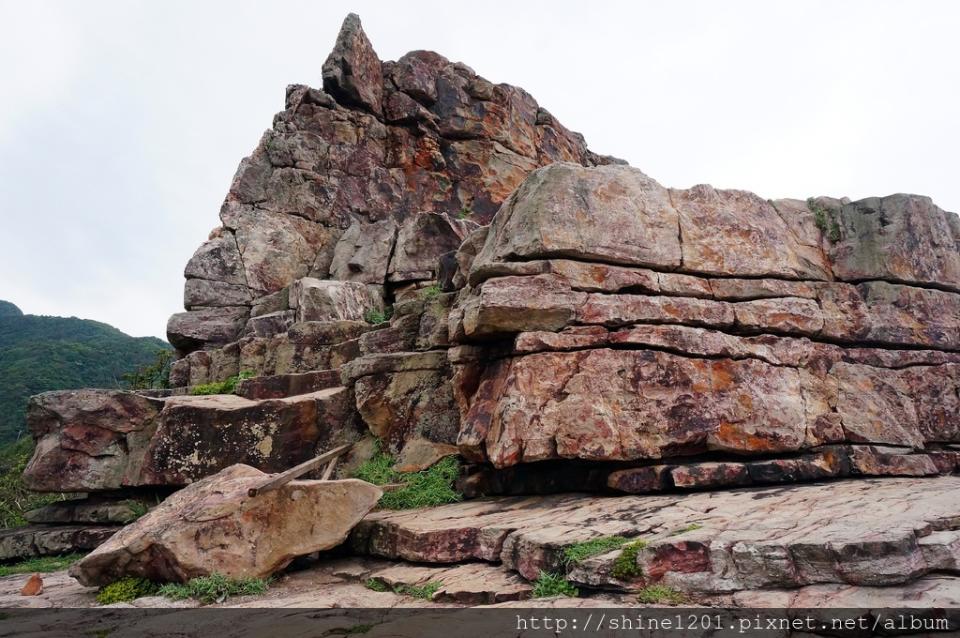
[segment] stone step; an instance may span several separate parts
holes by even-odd
[[[122,528],[118,525],[29,525],[8,529],[0,530],[0,562],[14,561],[43,556],[51,556],[93,550]]]
[[[671,495],[606,497],[571,494],[542,497],[515,497],[480,499],[427,510],[373,512],[351,534],[351,546],[360,553],[422,563],[448,563],[478,560],[501,563],[528,579],[535,579],[540,571],[566,572],[571,582],[598,589],[635,590],[656,582],[689,592],[718,593],[749,589],[792,588],[819,583],[883,586],[905,584],[931,572],[956,570],[960,564],[960,501],[956,497],[960,476],[869,479]],[[616,535],[640,541],[625,553],[621,548],[569,565],[563,551],[577,543]]]
[[[235,393],[239,396],[253,400],[286,398],[310,393],[339,386],[341,383],[339,370],[321,370],[311,372],[275,375],[257,377],[241,380],[237,385]]]

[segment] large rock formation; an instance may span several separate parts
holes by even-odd
[[[746,191],[665,188],[638,170],[594,154],[520,89],[491,83],[433,53],[418,52],[381,64],[354,15],[350,16],[324,69],[324,90],[290,86],[286,107],[238,172],[221,211],[221,223],[186,267],[185,312],[171,317],[168,335],[179,351],[168,392],[73,391],[36,396],[27,415],[38,447],[25,478],[35,490],[99,492],[102,499],[125,497],[118,490],[181,487],[240,462],[264,472],[278,472],[342,442],[364,440],[356,455],[375,450],[374,437],[405,469],[418,470],[453,452],[465,460],[459,487],[466,497],[600,491],[620,499],[566,496],[466,503],[436,513],[374,514],[352,536],[353,549],[387,558],[440,563],[475,560],[497,562],[531,580],[541,569],[560,570],[565,546],[607,535],[652,537],[637,556],[637,580],[614,575],[615,555],[600,556],[567,571],[583,586],[626,590],[658,582],[712,594],[755,588],[910,584],[919,591],[926,574],[957,570],[953,476],[960,467],[960,220],[923,197],[908,194],[866,199],[767,200]],[[191,388],[240,375],[235,394],[187,397]],[[882,501],[884,515],[848,522],[837,518]],[[495,601],[499,593],[455,583],[457,590]],[[508,577],[496,587],[516,597],[527,592]],[[823,482],[764,491],[763,485]]]
[[[582,137],[567,130],[521,88],[488,82],[463,64],[450,62],[434,52],[414,51],[393,62],[381,62],[363,31],[358,17],[351,14],[344,23],[333,51],[323,65],[323,90],[295,84],[287,88],[286,109],[277,115],[251,156],[242,161],[219,214],[222,222],[186,265],[185,312],[170,318],[168,338],[182,353],[238,340],[265,297],[282,291],[303,277],[355,281],[374,286],[433,278],[439,254],[458,248],[464,231],[445,229],[489,221],[505,199],[531,170],[559,160],[592,166],[610,161],[588,151]],[[470,218],[470,222],[453,219],[450,215]],[[420,212],[438,213],[418,218]]]
[[[926,198],[900,195],[860,202],[764,200],[749,193],[700,186],[684,191],[666,189],[635,169],[624,166],[584,167],[558,163],[534,172],[508,200],[491,224],[481,247],[465,246],[465,286],[450,313],[449,335],[480,346],[455,365],[461,420],[458,442],[464,456],[499,467],[552,459],[581,459],[593,461],[680,462],[691,456],[790,456],[788,465],[724,464],[722,472],[708,462],[698,471],[659,466],[620,471],[610,476],[610,488],[633,491],[831,477],[851,474],[932,474],[938,466],[954,470],[953,453],[942,448],[960,442],[960,242],[955,215],[940,210]],[[808,462],[808,451],[822,461],[804,475],[793,467]],[[901,231],[895,242],[887,229]]]

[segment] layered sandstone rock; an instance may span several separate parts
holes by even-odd
[[[499,467],[555,459],[634,462],[709,456],[694,469],[657,465],[619,471],[608,480],[609,487],[630,492],[814,479],[850,475],[923,475],[956,468],[944,446],[960,442],[960,277],[955,215],[940,210],[926,198],[900,195],[858,202],[763,200],[749,193],[700,186],[684,191],[666,189],[635,169],[624,166],[583,167],[559,163],[534,172],[504,204],[479,247],[467,242],[458,261],[464,285],[449,315],[448,335],[471,345],[470,355],[455,363],[454,382],[462,415],[458,443],[465,457]],[[784,456],[776,463],[731,463],[735,457]],[[899,241],[886,238],[887,228],[901,231]],[[874,446],[896,446],[890,453]]]
[[[344,22],[333,51],[323,65],[323,90],[295,84],[287,88],[286,105],[250,157],[242,161],[221,210],[221,225],[197,251],[185,269],[185,312],[171,318],[168,328],[170,341],[183,353],[232,342],[242,333],[252,306],[303,277],[352,281],[375,285],[434,278],[439,254],[456,249],[472,226],[489,221],[504,200],[531,170],[558,160],[592,166],[612,161],[589,152],[581,136],[566,129],[521,88],[488,82],[463,64],[450,62],[434,52],[414,51],[393,62],[381,62],[363,31],[358,17],[350,14]]]

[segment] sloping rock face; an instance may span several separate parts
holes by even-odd
[[[103,585],[128,575],[144,577],[158,582],[177,581],[218,573],[233,577],[268,577],[298,556],[333,547],[342,542],[352,527],[374,506],[381,495],[381,489],[362,481],[293,481],[275,490],[250,497],[247,489],[262,483],[267,475],[247,465],[233,465],[178,492],[145,516],[124,528],[105,543],[71,567],[71,573],[84,585]]]
[[[251,155],[242,161],[220,212],[222,224],[197,251],[186,267],[185,312],[170,317],[168,338],[183,354],[236,341],[265,299],[305,277],[353,281],[375,286],[418,279],[434,279],[438,255],[456,249],[463,239],[463,227],[450,234],[447,226],[462,227],[488,222],[504,200],[534,168],[561,160],[590,166],[612,161],[589,151],[581,135],[568,131],[521,88],[488,82],[463,64],[450,62],[434,52],[414,51],[393,62],[381,62],[363,31],[358,17],[352,14],[346,18],[333,51],[323,65],[323,90],[295,84],[287,88],[286,105]],[[450,218],[451,213],[472,221]],[[422,211],[435,214],[417,218]]]
[[[921,197],[900,195],[860,201],[767,201],[749,193],[698,186],[688,190],[668,190],[635,169],[624,166],[583,167],[558,163],[534,172],[511,196],[494,219],[479,248],[466,244],[458,261],[465,284],[450,312],[448,334],[457,342],[475,345],[454,355],[454,383],[461,413],[458,444],[465,457],[499,467],[555,459],[653,463],[703,455],[716,457],[689,469],[658,465],[616,472],[607,481],[610,488],[626,491],[737,485],[865,474],[923,475],[955,470],[953,444],[960,442],[960,259],[956,217]],[[785,457],[781,463],[710,463],[713,459],[774,455]]]

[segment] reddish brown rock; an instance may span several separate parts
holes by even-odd
[[[553,458],[576,458],[602,460],[623,460],[654,458],[716,450],[758,454],[799,450],[804,442],[806,423],[800,376],[795,369],[771,366],[755,360],[712,360],[681,357],[660,352],[601,349],[567,353],[544,353],[520,357],[488,368],[465,415],[459,441],[463,453],[475,456],[480,445],[493,465],[500,467]]]
[[[103,390],[75,390],[46,393],[32,397],[27,409],[27,422],[36,443],[36,449],[23,475],[25,486],[34,491],[75,492],[120,488],[128,483],[130,475],[130,458],[142,453],[155,429],[155,421],[164,403],[128,392]]]
[[[924,454],[909,454],[907,450],[900,448],[885,448],[881,446],[851,446],[850,458],[855,471],[868,476],[927,476],[937,474],[939,470],[931,458]]]
[[[741,463],[711,462],[679,465],[671,469],[670,475],[674,486],[681,488],[702,488],[735,487],[747,485],[751,482],[747,467]]]
[[[324,89],[336,98],[347,104],[356,104],[376,114],[380,113],[382,109],[381,103],[383,91],[381,63],[362,29],[359,16],[351,13],[345,19],[333,50],[323,66]]]
[[[428,212],[411,216],[401,226],[398,233],[387,276],[388,281],[397,283],[409,281],[436,279],[441,255],[457,249],[469,233],[477,227],[476,223],[462,219],[452,219],[449,215]]]
[[[340,373],[336,370],[322,370],[312,372],[256,377],[239,381],[235,393],[239,396],[252,400],[267,399],[277,399],[310,393],[339,386],[340,382]]]
[[[35,573],[29,577],[20,592],[20,596],[36,596],[43,593],[43,580],[39,574]]]
[[[670,487],[671,466],[649,466],[612,472],[607,479],[607,487],[624,493],[637,494],[661,491]]]

